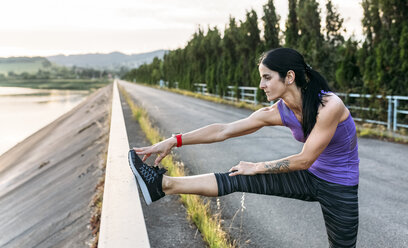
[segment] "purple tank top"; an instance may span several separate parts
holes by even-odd
[[[350,114],[346,120],[338,124],[335,134],[326,148],[308,170],[310,172],[316,176],[326,181],[343,185],[352,186],[359,184],[359,165],[358,148],[355,124]],[[290,128],[295,139],[303,143],[307,140],[304,137],[302,126],[291,109],[280,99],[278,103],[278,107],[283,125]]]

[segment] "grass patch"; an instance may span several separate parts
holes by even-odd
[[[361,125],[356,125],[356,128],[358,137],[371,138],[373,138],[386,141],[399,143],[404,144],[408,144],[408,136],[404,133],[405,129],[401,134],[392,132],[386,129],[384,126],[376,125],[366,123]]]
[[[229,235],[221,228],[221,220],[219,215],[213,215],[210,210],[209,201],[205,202],[202,197],[196,195],[182,194],[180,196],[182,202],[186,208],[188,217],[193,221],[201,233],[204,240],[211,247],[234,247],[229,241]],[[148,140],[153,144],[164,140],[157,129],[153,127],[145,110],[137,106],[126,91],[120,87],[120,91],[124,97],[132,112],[134,118],[138,121],[141,128],[144,132]],[[186,176],[184,166],[180,163],[178,163],[174,160],[172,155],[168,155],[163,159],[161,163],[168,171],[168,175],[174,177]]]
[[[104,79],[32,79],[28,80],[18,79],[6,79],[0,81],[0,86],[5,87],[21,87],[39,89],[50,89],[73,90],[92,90],[103,87],[107,85],[112,82],[112,80]]]

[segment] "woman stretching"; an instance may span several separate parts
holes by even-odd
[[[139,184],[147,205],[168,194],[196,194],[206,196],[221,196],[236,192],[245,192],[286,197],[307,201],[318,201],[322,209],[330,247],[355,247],[357,238],[358,224],[358,194],[359,164],[358,149],[355,125],[349,111],[338,96],[331,93],[325,79],[305,62],[303,56],[295,50],[287,48],[279,48],[267,52],[260,58],[259,71],[261,78],[259,87],[266,93],[268,101],[279,99],[274,105],[260,109],[244,119],[226,124],[214,124],[183,134],[176,135],[152,146],[132,149],[129,153],[130,166]],[[302,152],[278,160],[255,163],[242,161],[233,167],[226,173],[214,173],[183,177],[170,177],[163,175],[166,170],[148,166],[143,162],[152,154],[157,154],[156,165],[176,146],[218,142],[231,138],[252,133],[265,126],[278,126],[276,125],[289,127],[295,139],[304,143]],[[142,160],[135,154],[144,155]]]

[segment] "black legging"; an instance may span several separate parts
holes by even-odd
[[[315,176],[306,170],[287,173],[277,174],[260,174],[252,176],[239,175],[230,177],[228,173],[215,173],[218,186],[218,195],[221,196],[236,192],[245,192],[279,196],[298,199],[306,201],[318,201],[321,206],[325,222],[330,247],[355,247],[356,245],[358,226],[358,185],[354,186],[346,186],[328,182]]]

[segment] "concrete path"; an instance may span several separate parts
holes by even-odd
[[[367,139],[359,139],[360,167],[359,201],[360,207],[360,219],[358,247],[408,247],[408,165],[408,146]],[[237,193],[219,198],[225,226],[240,247],[327,247],[328,243],[322,215],[319,204],[271,196]],[[255,162],[277,159],[299,152],[303,145],[292,138],[290,130],[284,127],[266,127],[253,134],[213,144],[188,146],[177,149],[176,153],[192,174],[226,171],[241,160]],[[121,84],[141,106],[146,109],[156,125],[160,128],[162,135],[167,137],[176,132],[185,132],[216,122],[225,123],[247,117],[251,111],[205,101],[122,81]],[[245,207],[241,212],[241,206]]]

